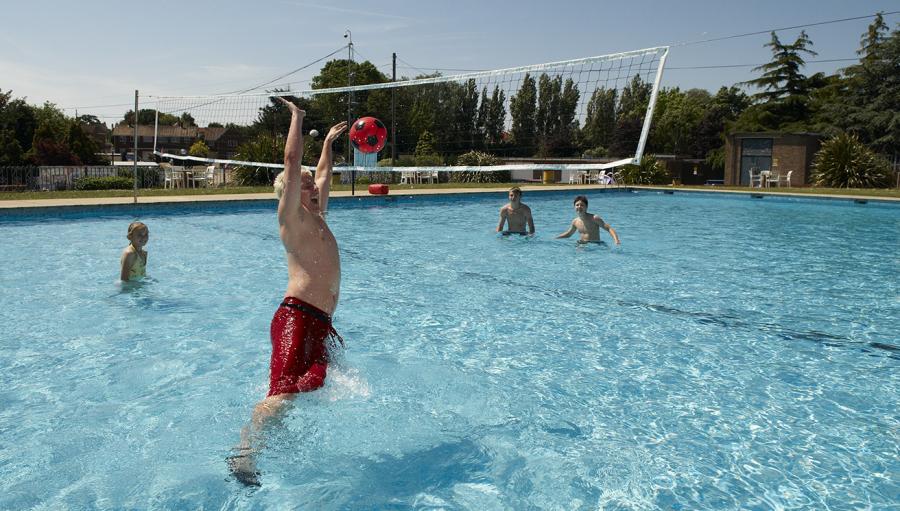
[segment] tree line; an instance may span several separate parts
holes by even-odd
[[[372,115],[397,126],[396,153],[413,154],[424,137],[443,162],[454,163],[460,155],[475,149],[499,156],[559,157],[568,156],[627,157],[634,153],[652,87],[637,75],[620,90],[599,87],[590,94],[582,123],[575,117],[581,92],[573,80],[545,74],[527,75],[511,97],[499,85],[478,87],[474,80],[363,91],[293,99],[307,111],[305,126],[325,133],[331,123],[346,118],[349,100],[354,116]],[[833,74],[804,75],[805,58],[815,55],[812,41],[804,31],[791,43],[782,42],[774,31],[766,45],[772,52],[772,61],[757,68],[758,78],[719,89],[715,94],[699,89],[661,88],[645,152],[706,159],[714,168],[724,166],[724,134],[734,131],[801,131],[821,133],[829,137],[846,132],[878,154],[895,155],[900,151],[900,29],[890,29],[879,14],[861,37],[858,62]],[[0,90],[0,165],[52,165],[101,163],[96,146],[84,129],[100,121],[91,115],[69,118],[51,103],[35,107]],[[237,152],[254,161],[281,161],[279,142],[288,128],[290,116],[284,106],[274,101],[258,111],[257,119],[249,126],[225,125],[245,140]],[[356,62],[338,59],[327,62],[311,82],[313,90],[345,86],[351,73],[354,85],[390,82],[370,61]],[[178,116],[160,113],[160,125],[197,126],[189,112]],[[152,125],[157,112],[148,109],[137,112],[138,123]],[[132,125],[136,114],[129,110],[120,121]],[[310,158],[318,152],[315,141],[309,140]],[[756,89],[753,95],[744,92],[744,88]],[[396,118],[390,118],[394,101]]]

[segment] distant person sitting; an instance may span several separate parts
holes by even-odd
[[[616,231],[600,217],[587,212],[588,200],[585,196],[577,196],[574,200],[574,206],[577,216],[572,222],[569,229],[565,232],[557,236],[557,238],[568,238],[577,231],[580,233],[580,243],[601,243],[599,229],[602,228],[608,232],[614,240],[616,245],[620,244]]]
[[[126,282],[137,278],[144,277],[146,272],[147,253],[143,248],[149,240],[149,228],[142,222],[135,221],[129,225],[127,233],[127,238],[130,242],[128,246],[123,250],[120,260],[120,279]]]
[[[509,203],[500,208],[500,218],[496,231],[501,232],[505,235],[514,234],[526,235],[525,234],[533,235],[535,231],[531,210],[528,206],[521,202],[522,190],[518,187],[513,187],[508,191]],[[507,224],[507,230],[504,231],[504,224]]]

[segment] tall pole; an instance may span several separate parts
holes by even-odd
[[[352,50],[353,46],[352,37],[352,32],[348,28],[345,33],[344,37],[348,39],[348,59],[347,63],[348,69],[348,87],[352,87]],[[352,106],[353,96],[352,91],[348,91],[348,102],[347,119],[348,127],[352,125]],[[351,170],[351,195],[355,195],[355,170]],[[348,140],[346,152],[346,161],[350,166],[351,162],[351,145]]]
[[[138,174],[138,169],[137,165],[138,161],[138,136],[139,114],[138,105],[139,107],[139,91],[135,89],[134,125],[134,144],[133,186],[133,201],[135,205],[137,202]]]
[[[395,109],[396,87],[392,87],[391,108],[391,165],[392,167],[396,165],[396,157],[397,153],[396,138]],[[396,82],[396,54],[395,51],[392,55],[392,82]]]

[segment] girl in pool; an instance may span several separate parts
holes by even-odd
[[[127,237],[130,243],[123,251],[121,258],[121,265],[120,280],[126,281],[145,276],[145,271],[147,259],[147,253],[143,248],[149,240],[149,228],[142,222],[135,221],[129,225],[128,230]]]

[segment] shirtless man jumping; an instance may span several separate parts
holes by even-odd
[[[301,168],[303,150],[302,123],[305,112],[291,102],[278,98],[291,111],[292,117],[285,148],[284,162],[285,170],[275,179],[275,192],[279,199],[278,212],[280,236],[286,251],[288,274],[288,283],[283,301],[275,313],[270,326],[272,349],[270,368],[270,387],[266,398],[255,406],[251,422],[243,429],[237,454],[228,460],[236,480],[253,487],[259,485],[255,464],[255,456],[263,446],[262,432],[269,423],[280,417],[285,404],[297,393],[315,390],[324,384],[329,360],[329,350],[340,337],[332,326],[331,317],[338,303],[340,283],[340,261],[337,243],[325,220],[332,172],[332,144],[347,128],[347,122],[339,123],[331,128],[324,142],[315,177],[308,171]]]
[[[525,234],[534,235],[535,229],[531,211],[529,207],[521,202],[522,190],[518,187],[514,187],[509,190],[509,203],[503,206],[500,210],[500,219],[496,231],[501,232],[505,235],[514,234]],[[508,223],[508,229],[504,232],[504,223]],[[528,229],[526,234],[526,222]]]

